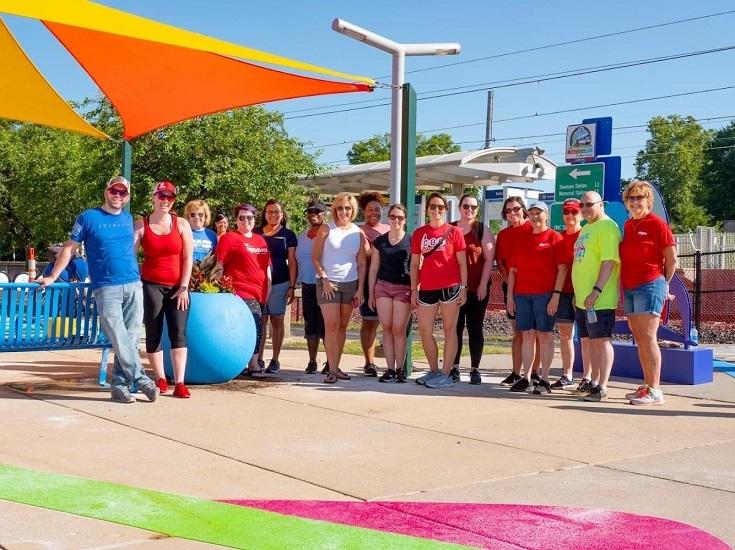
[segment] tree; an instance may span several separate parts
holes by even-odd
[[[703,185],[705,192],[705,205],[713,223],[718,223],[735,219],[735,203],[732,199],[732,193],[735,186],[735,121],[726,127],[719,130],[714,134],[711,147],[705,153],[707,167],[703,175]]]
[[[676,114],[668,117],[654,117],[649,121],[648,128],[651,135],[646,144],[645,149],[638,153],[636,161],[636,170],[638,178],[647,180],[657,185],[663,196],[676,231],[689,231],[700,225],[706,225],[708,218],[704,205],[702,177],[707,161],[704,150],[711,144],[712,133],[704,128],[691,116],[683,118]]]
[[[369,139],[354,143],[347,155],[348,163],[353,164],[359,164],[371,162],[390,160],[391,135],[387,133],[382,135],[376,135]],[[445,133],[441,133],[427,137],[417,133],[416,157],[450,153],[460,151],[460,146],[454,143],[450,135]]]

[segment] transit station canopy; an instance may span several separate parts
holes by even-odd
[[[541,179],[555,179],[556,164],[534,148],[489,148],[475,151],[462,151],[448,154],[419,157],[416,160],[416,190],[439,191],[450,187],[455,190],[464,186],[490,186],[513,182],[528,183]],[[372,190],[387,193],[390,185],[390,160],[340,167],[318,176],[302,179],[299,183],[305,186],[317,189],[320,193],[331,194],[342,192],[360,193],[366,190]]]
[[[111,101],[123,120],[125,139],[131,139],[176,122],[233,108],[292,98],[372,90],[373,79],[340,72],[231,43],[160,23],[85,0],[0,0],[0,12],[40,20],[67,49]],[[74,122],[61,126],[58,121],[63,118],[59,106],[33,109],[33,103],[26,101],[23,109],[16,108],[18,95],[24,87],[0,88],[0,102],[3,106],[1,117],[81,131]],[[327,80],[285,71],[287,69],[339,78],[347,81]],[[4,59],[11,47],[5,41],[0,46],[0,57]],[[53,90],[42,77],[44,86]],[[13,74],[6,77],[12,84]]]

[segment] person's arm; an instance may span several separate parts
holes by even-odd
[[[39,285],[38,289],[42,290],[56,281],[61,273],[64,271],[71,260],[74,256],[80,244],[80,243],[69,239],[57,255],[53,270],[50,275],[42,277],[38,280]]]
[[[371,255],[370,265],[368,275],[368,290],[369,294],[368,305],[374,312],[376,309],[374,291],[380,264],[380,251],[374,250],[375,253]]]
[[[555,281],[553,294],[547,306],[547,313],[551,316],[555,316],[558,306],[560,297],[568,271],[568,265],[561,263],[557,267],[557,276]]]
[[[330,281],[327,279],[326,272],[321,262],[321,258],[323,253],[324,244],[329,232],[329,227],[324,223],[319,229],[313,243],[312,252],[312,263],[314,266],[317,279],[321,281],[323,298],[331,299],[334,295],[336,290]]]
[[[417,254],[411,253],[410,269],[411,303],[414,310],[418,305],[418,296],[419,274],[421,258],[421,254]]]
[[[270,296],[272,288],[272,277],[271,268],[270,264],[267,268],[266,273],[266,292],[264,304],[265,302],[266,304]]]
[[[483,227],[483,235],[481,244],[483,253],[484,263],[479,285],[477,292],[477,297],[479,301],[485,300],[488,290],[488,286],[492,272],[495,253],[495,239],[488,227]]]
[[[672,280],[678,266],[678,258],[676,248],[675,246],[670,246],[663,249],[664,262],[664,274],[667,286],[667,299],[673,299],[674,297],[669,290],[670,281]]]
[[[133,250],[137,258],[141,245],[141,242],[144,235],[144,220],[139,218],[134,224],[134,246]]]
[[[460,274],[460,281],[461,287],[458,302],[460,306],[464,304],[467,300],[467,271],[466,250],[456,251],[456,255],[459,266]]]
[[[210,278],[214,281],[220,280],[223,275],[224,265],[221,260],[217,260],[215,267],[211,270]]]
[[[289,278],[289,287],[287,293],[287,304],[291,304],[293,302],[298,272],[298,268],[296,258],[296,246],[287,247]]]
[[[364,233],[360,232],[361,245],[358,249],[357,260],[358,284],[356,295],[357,306],[360,306],[364,300],[364,285],[367,284],[367,275],[366,271],[367,263],[367,256],[365,247],[366,243],[368,247],[370,246]]]
[[[512,316],[515,315],[514,289],[517,271],[517,268],[511,268],[508,273],[507,286],[507,292],[506,309],[508,314]]]
[[[179,284],[179,290],[171,297],[177,299],[177,309],[182,310],[186,310],[189,306],[189,297],[188,288],[192,270],[193,262],[193,237],[190,225],[186,220],[177,217],[177,228],[181,236],[183,245],[182,249],[181,266],[181,276]]]
[[[602,290],[609,279],[617,263],[615,260],[606,260],[601,263],[597,278],[592,291],[584,300],[584,304],[586,309],[594,308],[594,303],[600,295]]]

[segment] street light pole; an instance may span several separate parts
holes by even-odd
[[[390,204],[399,202],[401,194],[400,190],[401,134],[402,106],[401,89],[404,83],[405,76],[405,56],[428,55],[455,55],[461,52],[461,46],[457,43],[437,43],[401,44],[341,19],[335,18],[332,23],[332,29],[340,33],[373,46],[392,55],[392,68],[391,127],[390,189]]]

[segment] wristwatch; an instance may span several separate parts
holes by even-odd
[[[461,284],[459,285],[460,289],[465,289],[465,290],[467,289],[467,285],[465,284]]]

